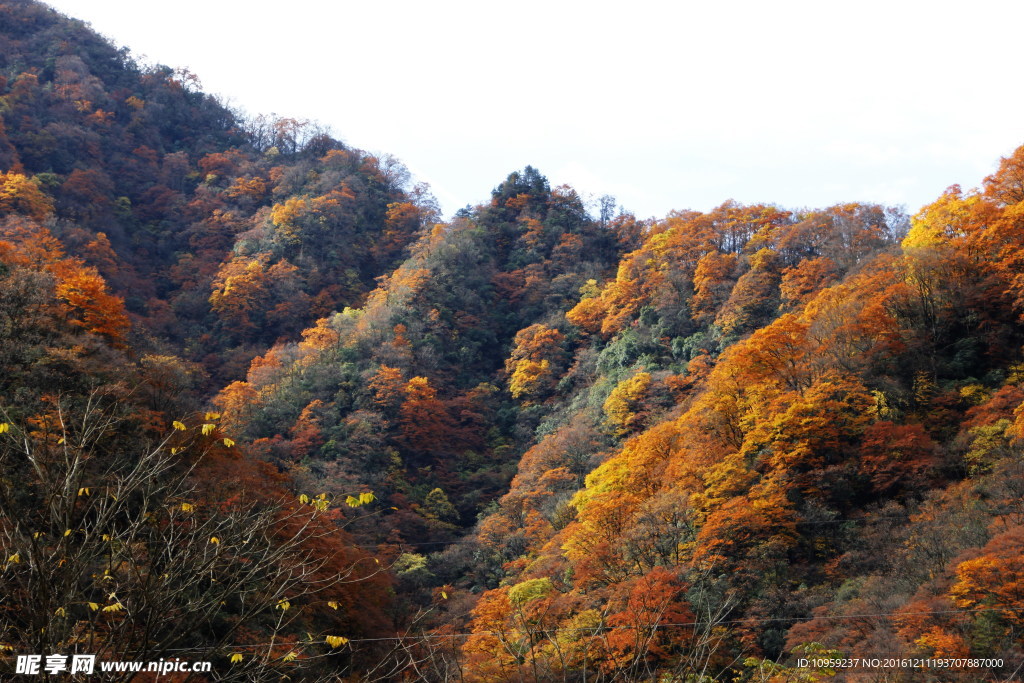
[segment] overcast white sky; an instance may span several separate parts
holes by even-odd
[[[191,69],[206,88],[247,111],[317,119],[348,144],[376,153],[392,153],[432,187],[448,215],[463,205],[481,203],[508,173],[531,163],[556,184],[570,183],[585,197],[611,194],[639,216],[662,216],[672,209],[709,209],[730,198],[746,203],[771,202],[788,207],[816,207],[848,200],[903,204],[913,213],[953,182],[972,188],[1024,139],[1024,88],[1020,88],[1020,27],[1024,22],[1024,2],[1006,0],[903,2],[897,0],[848,2],[765,0],[681,2],[566,0],[500,2],[449,0],[329,1],[178,0],[173,5],[129,0],[48,0],[56,9],[79,18],[146,61]]]

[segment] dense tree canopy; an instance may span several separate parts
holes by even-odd
[[[1024,651],[1024,147],[1010,153],[976,191],[954,186],[910,217],[892,208],[858,202],[808,210],[736,203],[641,221],[602,198],[596,207],[530,166],[510,174],[485,201],[444,221],[430,192],[395,159],[353,149],[306,119],[241,115],[203,92],[193,73],[140,65],[78,23],[31,0],[0,1],[0,655],[81,651],[113,659],[156,659],[173,654],[216,662],[210,680],[237,680],[713,681],[819,681],[837,672],[800,659],[852,657],[977,658],[978,668],[895,666],[892,680],[1020,680]]]

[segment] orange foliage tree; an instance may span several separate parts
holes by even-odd
[[[85,265],[81,259],[66,256],[60,242],[44,227],[10,218],[0,229],[0,261],[48,273],[54,277],[56,295],[62,303],[63,314],[70,323],[91,333],[102,336],[116,346],[123,346],[130,324],[121,298],[110,294],[105,281],[95,268]]]

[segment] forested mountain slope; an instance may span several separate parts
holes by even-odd
[[[36,1],[24,0],[0,3],[0,159],[5,203],[21,205],[89,266],[97,269],[124,300],[141,347],[202,364],[192,374],[210,373],[216,378],[234,379],[254,355],[281,336],[293,335],[331,310],[355,303],[402,257],[402,248],[433,220],[436,208],[425,188],[409,189],[409,173],[394,159],[380,159],[346,146],[307,121],[261,116],[246,120],[200,91],[195,75],[159,66],[142,68],[75,20],[66,19]]]
[[[217,399],[233,421],[315,488],[359,481],[386,496],[398,511],[377,532],[409,549],[395,566],[404,597],[423,610],[415,625],[429,634],[419,645],[440,679],[458,672],[472,680],[648,678],[658,675],[718,679],[826,675],[785,668],[801,653],[1020,659],[1014,587],[1019,579],[1019,419],[1021,402],[1020,204],[1020,150],[976,191],[950,190],[911,219],[883,207],[853,204],[812,211],[726,204],[709,213],[683,212],[646,225],[624,215],[609,225],[625,253],[613,274],[596,263],[571,277],[575,291],[532,311],[536,295],[502,291],[499,301],[515,301],[521,329],[489,338],[504,342],[508,356],[487,385],[474,383],[489,370],[449,321],[472,317],[474,334],[506,321],[499,303],[478,308],[479,294],[508,280],[481,266],[475,235],[503,236],[493,218],[522,176],[516,173],[484,204],[431,235],[366,305],[321,322],[297,347],[278,347]],[[511,451],[519,462],[508,493],[482,513],[473,538],[437,552],[445,530],[470,523],[498,454]],[[525,202],[517,217],[524,243],[551,205]],[[948,675],[960,681],[1012,672],[997,667]],[[535,282],[549,288],[565,279],[550,263]]]
[[[603,200],[597,214],[570,186],[553,187],[536,168],[513,172],[482,202],[443,222],[432,197],[397,161],[354,150],[307,121],[238,115],[204,93],[189,73],[139,65],[76,22],[30,0],[0,1],[0,653],[89,652],[111,659],[209,658],[216,669],[204,679],[559,681],[1019,680],[1024,656],[1024,516],[1024,147],[1007,157],[977,191],[952,187],[911,218],[890,207],[853,203],[814,210],[737,204],[640,221]],[[977,658],[980,665],[844,670],[798,660],[826,657]]]
[[[1018,584],[1021,579],[1021,315],[1021,172],[1024,150],[1018,150],[977,193],[953,188],[914,217],[902,241],[900,220],[873,207],[846,206],[804,214],[726,206],[711,214],[672,217],[620,265],[617,275],[566,312],[567,324],[582,332],[570,373],[550,380],[561,387],[588,362],[590,385],[570,400],[579,410],[565,413],[565,391],[544,401],[560,419],[525,453],[510,491],[478,528],[477,543],[495,563],[489,587],[459,627],[474,633],[460,647],[469,676],[484,679],[606,677],[789,680],[828,673],[785,668],[799,655],[875,657],[990,657],[1012,665],[943,673],[943,680],[1003,679],[1022,661]],[[893,667],[913,678],[913,664]]]

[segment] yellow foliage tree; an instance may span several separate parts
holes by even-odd
[[[23,174],[8,171],[0,175],[0,215],[8,213],[16,213],[28,216],[37,220],[41,220],[54,211],[52,201],[39,188],[37,183]]]
[[[646,372],[642,372],[619,383],[611,392],[603,405],[606,421],[613,429],[616,435],[623,436],[643,426],[644,417],[642,402],[647,397],[651,383],[651,375]]]
[[[539,398],[554,388],[563,352],[561,346],[565,336],[556,329],[540,324],[534,324],[517,333],[511,355],[506,361],[506,370],[509,374],[509,390],[514,398]]]

